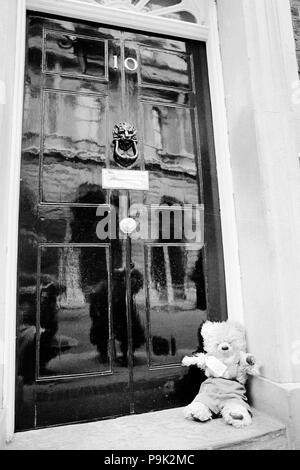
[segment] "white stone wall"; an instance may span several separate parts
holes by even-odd
[[[294,42],[292,30],[289,0],[220,0],[218,4],[220,40],[224,79],[236,211],[245,321],[247,329],[249,347],[263,363],[262,376],[279,383],[300,381],[300,365],[293,360],[294,347],[300,339],[300,299],[299,284],[300,262],[300,177],[298,157],[297,131],[298,123],[292,102],[293,81],[297,78]]]
[[[6,256],[7,234],[8,198],[9,190],[8,186],[9,180],[9,168],[7,164],[7,151],[11,145],[12,110],[13,96],[13,88],[7,86],[7,83],[14,80],[14,62],[16,42],[16,38],[10,38],[8,34],[9,27],[13,31],[16,26],[16,17],[11,17],[9,7],[5,1],[0,8],[0,52],[2,59],[2,65],[0,68],[0,176],[1,180],[0,189],[0,198],[1,202],[0,207],[0,296],[0,410],[3,405],[3,374],[4,352],[5,319],[4,314],[6,306],[5,301],[6,275]],[[16,0],[12,0],[12,3],[16,3]]]

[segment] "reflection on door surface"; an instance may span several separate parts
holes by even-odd
[[[226,320],[226,302],[217,182],[214,155],[205,49],[204,44],[105,28],[92,25],[30,15],[28,19],[20,202],[18,282],[16,407],[16,429],[21,430],[181,406],[189,402],[196,393],[201,378],[196,371],[187,371],[180,366],[182,357],[202,348],[199,332],[204,320]],[[148,172],[149,190],[103,188],[102,169],[123,169],[114,158],[113,132],[115,125],[125,121],[136,128],[138,158],[129,166],[139,180],[140,171]],[[149,220],[149,232],[143,237],[127,236],[112,228],[114,221],[116,228],[134,204],[158,213]],[[183,224],[186,207],[204,207],[204,232],[201,241],[188,239],[184,230],[175,238],[175,228]],[[98,237],[101,224],[107,229],[105,237]],[[163,236],[166,225],[171,230],[168,237]]]

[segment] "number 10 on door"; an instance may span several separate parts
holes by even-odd
[[[138,64],[137,60],[131,57],[129,57],[124,60],[124,65],[127,70],[134,71],[138,69]],[[117,55],[114,55],[114,69],[119,69],[119,59]]]

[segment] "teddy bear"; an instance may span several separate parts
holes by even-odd
[[[246,397],[246,390],[244,385],[247,379],[247,374],[254,375],[259,375],[259,368],[253,355],[246,352],[246,340],[244,326],[234,321],[218,322],[206,321],[203,325],[201,331],[205,353],[198,353],[191,356],[185,356],[182,361],[183,366],[189,366],[194,365],[203,370],[208,378],[202,383],[198,394],[192,402],[184,410],[185,417],[203,422],[212,419],[213,415],[221,415],[226,423],[238,428],[250,425],[252,421],[252,413]]]

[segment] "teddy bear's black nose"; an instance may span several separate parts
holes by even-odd
[[[222,350],[226,351],[227,349],[228,351],[229,347],[225,345],[223,347],[222,345]]]

